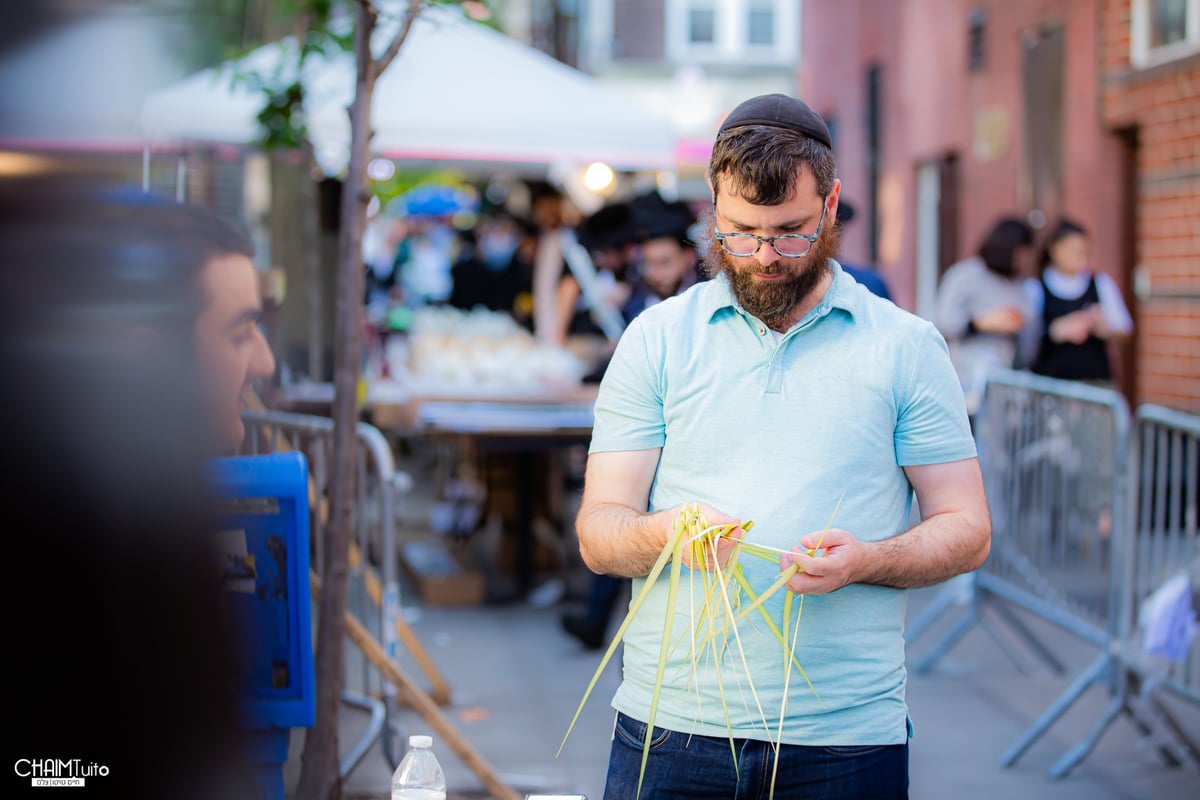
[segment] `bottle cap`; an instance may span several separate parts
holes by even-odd
[[[413,735],[409,737],[409,744],[410,748],[428,748],[432,747],[432,737],[428,735]]]

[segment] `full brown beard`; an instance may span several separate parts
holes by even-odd
[[[704,229],[707,242],[705,268],[711,277],[723,273],[728,277],[735,298],[744,310],[756,317],[773,330],[783,332],[795,321],[790,318],[795,308],[815,290],[829,270],[828,261],[838,250],[840,231],[836,225],[825,226],[807,254],[801,258],[779,259],[769,266],[760,265],[754,258],[736,258],[726,253],[712,237],[711,224]],[[755,273],[788,275],[781,280],[765,282],[754,278]]]

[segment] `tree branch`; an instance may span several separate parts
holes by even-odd
[[[391,41],[383,54],[374,62],[375,76],[381,75],[390,65],[395,58],[410,32],[417,16],[424,8],[426,4],[425,0],[409,0],[407,11],[400,29]],[[360,2],[369,2],[369,0],[360,0]]]

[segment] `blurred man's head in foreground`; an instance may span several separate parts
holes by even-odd
[[[21,730],[23,754],[94,761],[111,769],[97,790],[115,797],[247,797],[222,785],[232,769],[241,783],[232,691],[235,677],[212,570],[213,548],[204,468],[209,455],[228,446],[229,430],[216,437],[222,423],[209,400],[211,353],[222,349],[200,333],[202,319],[222,305],[208,297],[212,252],[230,253],[227,244],[208,245],[187,208],[153,203],[77,176],[41,180],[0,180],[0,369],[8,382],[0,407],[7,425],[0,462],[0,502],[9,514],[11,559],[26,568],[4,586],[9,606],[19,607],[25,630],[71,630],[69,635],[43,637],[16,666],[12,720]]]
[[[215,432],[223,445],[234,449],[241,441],[245,432],[240,416],[246,405],[245,400],[254,380],[271,376],[276,368],[272,352],[259,327],[262,310],[258,274],[251,260],[253,249],[244,234],[206,209],[190,206],[177,208],[183,224],[188,224],[200,257],[197,275],[201,304],[195,327],[198,362],[208,386],[208,400],[214,416]]]

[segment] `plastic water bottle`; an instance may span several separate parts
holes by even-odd
[[[432,737],[425,735],[414,735],[409,737],[409,750],[401,761],[392,777],[391,790],[391,800],[446,800],[446,785],[444,773],[432,749]]]

